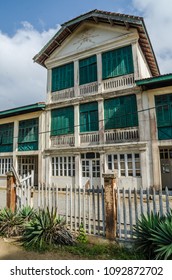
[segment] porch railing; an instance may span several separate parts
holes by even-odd
[[[56,102],[61,100],[73,98],[75,95],[74,91],[74,87],[66,89],[59,91],[53,92],[51,96],[51,100],[52,102]]]
[[[99,132],[94,132],[90,133],[80,134],[80,141],[81,145],[98,145],[99,143]]]
[[[58,136],[52,136],[51,139],[51,147],[64,146],[74,146],[75,144],[75,139],[74,135],[60,135]]]
[[[105,131],[105,143],[107,144],[114,143],[127,142],[134,141],[138,141],[139,139],[139,132],[137,127],[131,127],[133,128],[128,128],[120,129]]]
[[[92,94],[97,93],[98,91],[98,82],[92,82],[94,83],[90,83],[82,85],[79,87],[79,91],[81,96]]]
[[[124,89],[130,87],[134,85],[134,74],[130,74],[128,75],[117,77],[116,77],[109,79],[105,80],[101,83],[103,83],[103,90],[104,92],[114,90]]]

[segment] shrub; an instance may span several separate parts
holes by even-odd
[[[73,238],[71,234],[64,225],[63,225],[61,220],[57,218],[56,214],[56,210],[53,210],[50,212],[47,207],[47,210],[41,210],[40,209],[38,213],[35,213],[34,217],[31,221],[26,224],[24,234],[22,239],[23,243],[23,245],[27,248],[33,248],[39,250],[43,250],[47,249],[52,246],[59,244],[61,244],[72,245],[74,242]]]
[[[172,211],[171,211],[165,215],[161,217],[160,218],[159,214],[154,214],[152,211],[151,214],[146,216],[142,215],[140,220],[138,220],[136,225],[134,229],[134,234],[136,238],[135,245],[137,250],[138,250],[144,254],[146,258],[153,259],[171,259],[172,257]]]
[[[81,224],[79,228],[79,234],[77,238],[77,241],[80,243],[88,243],[88,239],[86,233],[86,232],[82,223]]]
[[[18,211],[18,216],[22,219],[23,223],[26,222],[27,222],[34,218],[36,211],[32,208],[29,206],[25,206]]]
[[[22,220],[18,215],[16,211],[14,212],[11,211],[11,209],[5,208],[0,211],[0,234],[6,237],[16,236],[21,235],[22,229]]]

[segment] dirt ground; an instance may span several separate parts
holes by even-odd
[[[52,252],[40,253],[27,251],[25,250],[19,245],[15,242],[11,242],[11,240],[0,238],[0,260],[77,260],[82,259],[78,256],[74,255],[67,252],[58,252],[58,248],[56,252]]]

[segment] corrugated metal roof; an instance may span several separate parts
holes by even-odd
[[[150,84],[164,81],[169,81],[167,82],[171,81],[172,84],[172,73],[170,73],[168,74],[160,75],[155,77],[151,77],[143,79],[137,80],[135,81],[138,86],[146,85]]]
[[[77,29],[80,24],[84,21],[95,22],[101,22],[110,24],[121,25],[125,26],[127,24],[132,27],[137,29],[139,34],[139,43],[144,54],[153,76],[158,76],[160,73],[156,58],[145,26],[144,21],[142,17],[127,15],[118,13],[102,11],[98,10],[94,10],[77,17],[64,23],[61,28],[54,36],[42,49],[33,59],[36,62],[45,67],[45,62],[48,57],[52,54],[54,50],[58,48],[63,42],[73,31]]]
[[[10,109],[4,110],[5,111],[0,111],[0,119],[3,118],[4,118],[12,116],[19,115],[32,112],[43,110],[45,108],[45,104],[44,102],[41,102],[37,103],[29,105],[18,107]]]

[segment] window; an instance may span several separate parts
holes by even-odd
[[[172,139],[172,94],[165,94],[167,95],[163,95],[155,96],[155,100],[156,112],[157,119],[158,135],[158,139],[161,140]]]
[[[125,75],[129,74],[134,72],[132,50],[131,46],[128,46],[106,52],[102,54],[102,73],[103,79],[106,79],[118,76]]]
[[[94,103],[90,103],[82,104],[80,106],[80,132],[85,132],[98,131],[99,127],[98,122],[98,103],[96,102],[92,102]]]
[[[136,99],[135,95],[130,95],[128,96],[124,96],[116,98],[110,99],[104,101],[104,108],[105,128],[106,130],[109,129],[138,126],[138,117]]]
[[[6,124],[0,125],[0,152],[12,152],[13,150],[13,140],[14,124],[12,123],[8,123]]]
[[[64,89],[69,88],[74,86],[74,66],[73,62],[71,63],[57,67],[52,69],[52,92],[57,91],[63,90]]]
[[[97,81],[97,62],[96,55],[90,57],[89,58],[83,59],[79,61],[79,83],[80,85]]]
[[[75,176],[75,157],[69,156],[60,156],[56,157],[52,157],[52,176]]]
[[[13,163],[13,161],[12,157],[0,157],[0,175],[6,175],[6,173],[10,171]]]
[[[82,177],[86,177],[99,178],[100,176],[100,155],[99,153],[95,153],[89,152],[91,153],[81,154],[82,170]]]
[[[32,119],[21,121],[19,123],[19,128],[18,145],[18,150],[21,151],[34,150],[38,150],[38,118],[34,118],[36,119]]]
[[[56,109],[51,111],[51,136],[67,134],[73,134],[74,132],[74,108],[72,107],[64,107],[66,108],[62,108]]]
[[[113,171],[114,170],[118,170],[118,175],[119,177],[123,176],[128,177],[134,176],[135,177],[139,177],[141,176],[140,161],[140,157],[139,153],[127,153],[125,154],[112,154],[107,156],[108,164],[108,169]]]

